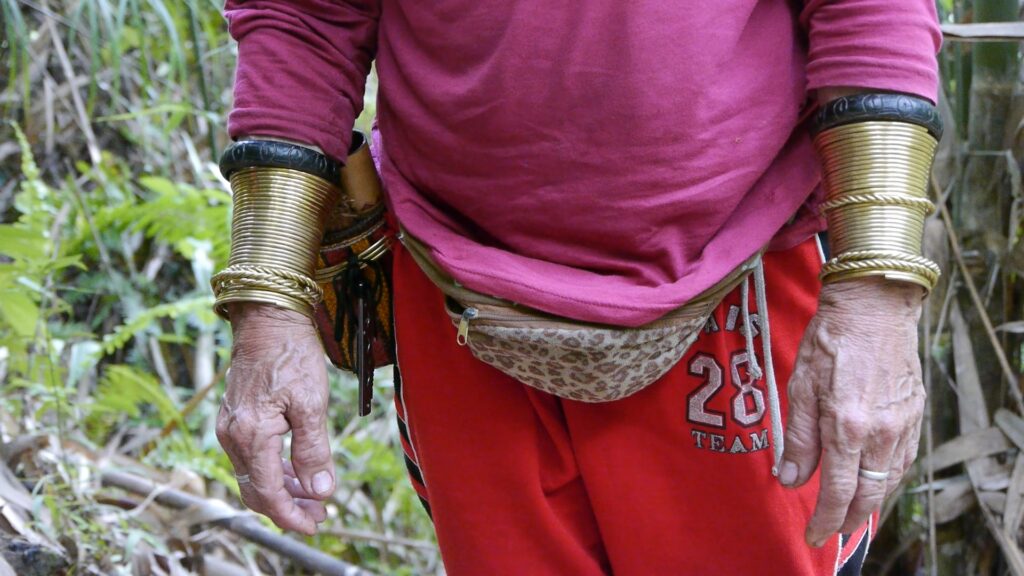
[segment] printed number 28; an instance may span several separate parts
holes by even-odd
[[[688,399],[687,417],[690,422],[724,429],[724,413],[707,408],[707,404],[723,386],[723,370],[714,357],[702,353],[697,355],[690,361],[689,374],[702,377],[704,381],[703,385],[691,394]],[[755,381],[746,370],[750,358],[745,351],[732,354],[730,361],[730,381],[735,390],[731,399],[732,418],[743,426],[751,426],[761,421],[765,411],[765,400],[763,391],[755,385]],[[745,377],[741,377],[740,372],[742,366]]]

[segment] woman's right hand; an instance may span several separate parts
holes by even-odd
[[[300,313],[257,303],[234,304],[229,310],[234,336],[231,364],[216,426],[217,437],[235,468],[243,503],[250,509],[268,516],[278,527],[311,535],[326,517],[324,502],[335,490],[335,475],[327,423],[328,388],[326,366],[321,344],[312,321]],[[282,459],[283,435],[292,431],[291,460]]]

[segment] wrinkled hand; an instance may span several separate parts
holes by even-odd
[[[234,336],[231,366],[227,378],[227,387],[217,419],[216,432],[238,475],[243,477],[239,484],[242,501],[250,509],[268,516],[280,528],[308,534],[315,534],[317,524],[327,518],[323,501],[332,494],[335,486],[334,467],[328,441],[327,422],[328,388],[325,361],[315,328],[309,319],[298,313],[262,304],[236,304],[230,311]],[[290,429],[292,433],[291,462],[282,459],[283,437]]]
[[[805,535],[808,544],[819,547],[836,532],[850,533],[863,523],[873,511],[879,509],[885,497],[895,489],[916,456],[925,396],[917,347],[917,325],[921,310],[921,289],[914,285],[869,278],[836,283],[822,287],[818,311],[805,332],[789,387],[789,415],[780,480],[786,486],[800,486],[808,481],[821,461],[820,495]],[[874,480],[859,476],[858,469],[889,473],[887,480]]]

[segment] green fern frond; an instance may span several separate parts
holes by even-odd
[[[163,304],[152,307],[137,315],[128,322],[116,328],[113,333],[104,336],[101,347],[104,354],[111,354],[127,345],[135,336],[149,327],[158,320],[162,318],[174,319],[191,314],[202,315],[204,320],[209,320],[212,313],[213,299],[212,295],[205,295]]]
[[[125,365],[109,365],[105,370],[95,394],[89,412],[97,414],[110,413],[123,414],[136,419],[143,415],[143,408],[148,406],[154,408],[161,424],[174,421],[180,430],[187,430],[179,408],[174,401],[161,387],[155,377],[131,366]]]

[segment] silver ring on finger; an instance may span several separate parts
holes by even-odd
[[[239,485],[250,483],[251,479],[249,474],[236,474],[235,476],[236,480]]]
[[[888,479],[890,475],[889,471],[881,472],[859,468],[858,473],[859,476],[870,480],[880,481],[884,481]]]

